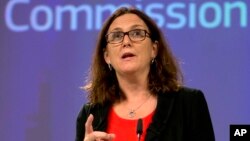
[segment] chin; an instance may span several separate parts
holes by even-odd
[[[139,69],[133,68],[123,68],[125,69],[121,69],[121,72],[125,74],[127,73],[128,74],[134,73]]]

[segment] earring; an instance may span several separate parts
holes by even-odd
[[[109,70],[112,71],[112,67],[110,63],[108,63]]]
[[[154,57],[151,61],[151,64],[154,64],[155,63],[155,59]]]

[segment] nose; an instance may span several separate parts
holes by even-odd
[[[123,42],[123,47],[131,46],[131,41],[128,35],[124,35],[124,38],[122,44]]]

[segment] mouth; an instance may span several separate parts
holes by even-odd
[[[136,56],[132,53],[125,53],[120,57],[123,59],[125,59],[130,58]]]

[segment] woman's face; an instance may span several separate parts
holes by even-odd
[[[115,44],[108,43],[106,49],[104,53],[104,58],[106,62],[107,63],[112,65],[117,74],[129,74],[136,73],[140,74],[144,73],[148,73],[149,71],[151,60],[156,57],[157,53],[157,42],[153,43],[147,34],[147,36],[144,40],[135,42],[130,40],[130,39],[127,34],[126,36],[125,34],[123,41],[119,43],[115,43]],[[110,26],[107,33],[108,34],[112,32],[127,32],[136,29],[140,29],[145,30],[149,32],[148,28],[142,19],[141,19],[135,14],[125,14],[121,16],[120,16],[114,20],[112,24]]]

